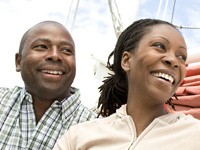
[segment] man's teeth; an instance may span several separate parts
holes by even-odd
[[[157,77],[162,78],[170,82],[171,83],[175,82],[174,81],[174,78],[171,76],[167,74],[163,73],[152,73],[153,75]]]
[[[64,72],[58,71],[54,71],[46,70],[42,70],[43,73],[46,73],[56,75],[62,75],[63,73]]]

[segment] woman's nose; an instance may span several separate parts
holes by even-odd
[[[166,56],[163,60],[164,64],[165,64],[172,67],[177,68],[179,67],[178,64],[177,60],[175,56]]]

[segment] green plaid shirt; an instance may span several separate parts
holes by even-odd
[[[32,98],[30,94],[26,92],[24,88],[16,87],[12,89],[4,88],[0,88],[0,149],[2,150],[6,149],[7,150],[52,150],[53,147],[56,141],[69,127],[78,123],[86,121],[95,118],[97,115],[82,105],[79,99],[80,95],[78,89],[71,88],[72,95],[66,100],[65,98],[62,102],[55,101],[51,106],[46,112],[37,125],[36,123],[35,114],[34,114]]]

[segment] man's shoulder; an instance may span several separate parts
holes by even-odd
[[[77,115],[81,117],[87,119],[84,121],[89,120],[93,118],[96,118],[97,117],[97,113],[95,113],[95,112],[84,105],[82,104],[80,104],[77,110]]]
[[[16,86],[12,88],[4,87],[0,87],[0,95],[11,94],[15,94],[15,93],[20,91],[24,88],[17,86]]]
[[[71,126],[76,125],[76,124],[91,120],[95,119],[96,117],[97,119],[97,114],[91,110],[89,109],[85,106],[81,104],[77,107],[77,108],[73,113],[72,115],[71,113],[71,120],[70,118],[71,122]]]
[[[65,102],[63,102],[66,107],[64,107],[69,109],[66,109],[66,114],[67,114],[71,113],[70,114],[69,116],[72,123],[72,125],[74,125],[78,123],[83,122],[90,120],[91,120],[97,117],[97,113],[95,113],[95,112],[84,105],[82,103],[80,98],[81,98],[80,94],[80,90],[78,88],[72,87],[71,88],[71,94],[72,94],[68,99],[67,98]]]
[[[72,108],[71,109],[75,110],[74,113],[74,114],[76,117],[77,118],[85,118],[86,120],[90,120],[90,118],[96,118],[97,114],[98,113],[96,113],[91,109],[90,109],[84,105],[82,103],[80,97],[80,90],[78,88],[72,87],[71,88],[71,92],[73,93],[71,97],[68,99],[67,100],[68,102],[66,103],[70,103],[74,105],[70,107]]]
[[[19,97],[17,95],[20,93],[23,88],[16,86],[12,88],[2,87],[0,87],[0,101],[6,100],[6,101],[11,99],[15,100],[14,96],[15,97]]]

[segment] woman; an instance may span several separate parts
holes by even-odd
[[[108,62],[108,68],[115,72],[103,82],[105,83],[100,87],[101,95],[99,100],[100,112],[102,116],[110,116],[104,118],[79,124],[73,127],[58,140],[53,150],[129,150],[127,149],[136,150],[175,150],[179,149],[184,150],[199,150],[200,146],[200,121],[192,117],[179,112],[175,113],[167,113],[164,108],[164,103],[171,103],[171,98],[186,75],[186,66],[185,64],[187,56],[186,44],[182,35],[172,24],[161,20],[151,19],[143,19],[135,22],[122,32],[118,40],[114,51],[109,57]],[[114,60],[113,65],[109,63],[114,54]]]

